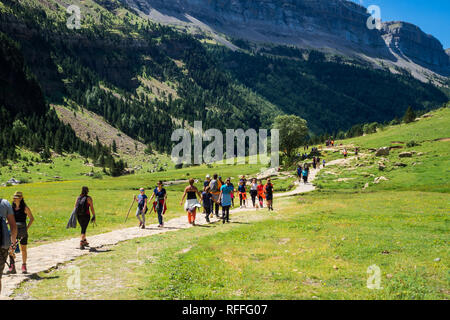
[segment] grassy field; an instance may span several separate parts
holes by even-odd
[[[432,117],[408,125],[394,126],[375,134],[342,142],[345,146],[353,143],[361,146],[361,157],[341,166],[327,166],[317,177],[318,190],[296,197],[276,199],[273,214],[264,210],[235,214],[230,225],[213,224],[125,242],[111,248],[111,251],[83,257],[52,272],[39,274],[40,280],[27,282],[17,292],[18,296],[46,299],[336,299],[450,299],[449,254],[450,229],[449,212],[450,204],[449,141],[439,140],[450,136],[450,113],[445,109],[434,113]],[[109,207],[103,210],[112,225],[119,225],[123,210],[117,208],[120,199],[113,199],[125,193],[129,199],[138,184],[151,185],[150,176],[96,180],[96,198],[101,196],[110,199]],[[185,178],[189,176],[202,177],[208,168],[197,167],[157,173],[162,179]],[[66,284],[69,275],[67,266],[80,266],[82,287],[79,291],[68,291]],[[367,289],[368,268],[374,265],[380,268],[381,290]],[[392,150],[386,158],[374,157],[369,148],[389,146],[392,142],[404,148]],[[237,172],[250,174],[260,168],[230,166],[221,168],[223,176],[236,176]],[[56,195],[64,188],[68,193],[76,182],[49,183],[46,187]],[[177,207],[182,186],[174,186],[170,192],[177,195],[170,207]],[[417,151],[411,158],[399,158],[399,152]],[[277,185],[282,189],[292,182],[279,180]],[[419,145],[412,147],[405,146],[409,140],[415,140]],[[382,161],[387,168],[380,172],[377,164]],[[377,183],[372,182],[381,176],[387,179]],[[395,166],[397,162],[405,163],[406,167]]]

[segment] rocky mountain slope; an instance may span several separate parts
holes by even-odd
[[[438,39],[424,33],[419,27],[403,22],[383,22],[379,28],[371,28],[367,26],[370,16],[365,7],[346,0],[120,0],[143,13],[152,20],[167,24],[183,25],[210,33],[221,42],[234,49],[222,35],[249,40],[253,42],[296,45],[301,48],[314,48],[336,53],[360,57],[377,65],[390,66],[393,72],[398,67],[406,68],[416,77],[425,81],[437,75],[442,76],[450,76],[450,65],[449,58]]]

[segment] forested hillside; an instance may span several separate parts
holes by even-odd
[[[127,134],[159,151],[170,152],[172,145],[170,137],[174,128],[202,120],[204,128],[269,128],[275,116],[284,113],[300,115],[307,120],[310,130],[316,134],[349,129],[352,125],[363,122],[384,121],[403,114],[409,104],[417,109],[438,107],[449,99],[444,93],[431,85],[422,83],[408,76],[391,74],[335,60],[331,61],[312,51],[307,58],[270,53],[235,52],[214,44],[205,44],[201,36],[195,37],[168,27],[161,26],[139,17],[131,10],[115,0],[86,0],[78,3],[82,13],[81,29],[67,29],[66,22],[69,15],[65,10],[70,1],[2,0],[0,4],[0,30],[19,43],[27,74],[36,76],[35,89],[39,84],[45,96],[32,101],[40,101],[41,111],[43,102],[64,105],[72,108],[85,107],[105,118],[109,123]],[[47,142],[44,135],[41,144],[51,148],[57,146]],[[11,123],[13,114],[8,111],[4,121]],[[19,94],[9,91],[11,102]],[[4,58],[10,59],[10,52],[5,52]],[[55,128],[45,132],[56,133]],[[2,37],[2,46],[6,40]]]

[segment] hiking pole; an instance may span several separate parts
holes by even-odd
[[[133,205],[134,205],[135,200],[135,196],[133,199],[133,201],[129,209],[126,217],[125,222],[125,224],[127,220]]]

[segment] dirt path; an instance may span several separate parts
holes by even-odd
[[[21,274],[20,270],[21,262],[21,254],[17,255],[16,267],[19,273],[15,275],[3,275],[2,280],[2,290],[0,298],[7,299],[12,295],[14,291],[22,282],[34,278],[34,274],[50,270],[61,264],[71,261],[78,257],[92,253],[97,249],[107,246],[115,245],[120,242],[137,238],[150,236],[167,232],[175,231],[192,227],[187,221],[187,217],[185,215],[166,221],[164,228],[158,228],[156,224],[147,226],[145,230],[139,229],[136,227],[121,229],[110,232],[89,237],[91,250],[82,250],[78,249],[79,238],[74,238],[30,248],[28,254],[27,268],[29,273],[26,275]],[[294,190],[283,193],[274,194],[276,198],[296,195],[306,192],[312,192],[315,188],[312,183],[320,169],[310,171],[309,183],[305,184],[296,182],[297,186]],[[229,212],[234,214],[233,221],[239,213],[250,211],[257,213],[258,211],[252,208],[240,209],[236,208]],[[206,223],[203,214],[197,214],[196,221],[196,225],[202,225]],[[327,165],[341,164],[351,160],[351,158],[332,161]],[[247,213],[244,218],[252,221],[258,218],[253,219]],[[216,222],[219,220],[215,217],[211,221]]]

